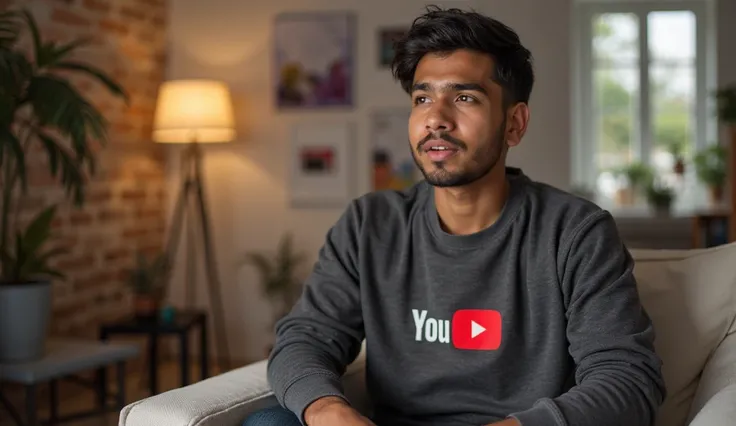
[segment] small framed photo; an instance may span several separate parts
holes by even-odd
[[[409,28],[407,27],[391,27],[379,29],[378,36],[378,63],[381,68],[389,68],[394,58],[394,45],[395,41],[404,36]]]
[[[345,206],[354,194],[354,168],[351,162],[353,147],[354,130],[352,123],[313,123],[296,124],[292,130],[292,139],[290,169],[290,195],[292,207],[302,208],[333,208]]]

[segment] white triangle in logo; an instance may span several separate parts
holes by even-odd
[[[475,338],[476,337],[480,334],[486,331],[486,328],[485,328],[479,324],[474,321],[471,320],[471,338]]]

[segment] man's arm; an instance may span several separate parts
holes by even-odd
[[[305,287],[300,299],[290,313],[277,323],[275,345],[268,362],[268,379],[279,403],[297,415],[304,424],[304,410],[317,399],[330,396],[345,398],[340,380],[347,366],[357,357],[364,335],[361,309],[358,270],[358,239],[360,218],[354,202],[329,231],[314,268],[305,283]]]
[[[661,361],[654,351],[654,329],[648,316],[641,306],[633,272],[634,261],[620,239],[615,222],[608,212],[600,211],[583,220],[572,235],[569,242],[562,247],[564,257],[560,262],[562,289],[567,308],[569,350],[576,364],[576,386],[557,398],[539,400],[531,409],[511,415],[524,426],[650,426],[654,423],[656,412],[666,393],[661,372]]]

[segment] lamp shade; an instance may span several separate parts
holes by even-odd
[[[235,139],[235,127],[230,95],[228,87],[223,82],[208,80],[174,80],[165,82],[160,86],[155,113],[153,129],[153,140],[162,143],[183,143],[196,142],[200,143],[223,142],[229,142]]]

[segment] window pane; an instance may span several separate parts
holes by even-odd
[[[596,67],[613,67],[621,65],[626,66],[634,65],[638,62],[639,54],[639,43],[638,20],[636,14],[626,13],[607,13],[593,17],[593,55]]]
[[[655,62],[662,62],[691,64],[694,60],[695,56],[696,30],[696,18],[692,11],[662,11],[648,13],[649,36],[648,43],[651,59]]]
[[[634,148],[638,140],[637,136],[639,128],[638,111],[639,88],[638,79],[639,72],[637,68],[630,67],[629,69],[610,69],[596,70],[594,74],[595,96],[594,112],[595,122],[595,132],[598,170],[603,171],[625,165],[633,159]]]
[[[695,68],[686,66],[663,66],[651,65],[650,70],[652,137],[652,159],[655,167],[666,173],[671,170],[675,160],[673,154],[688,155],[694,147],[695,118],[694,114],[695,100]]]

